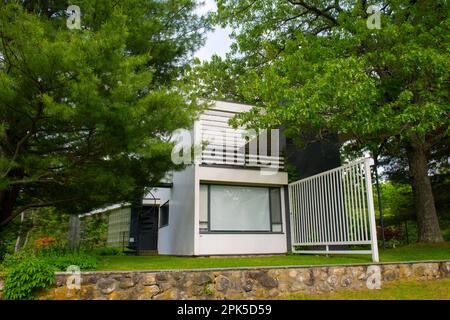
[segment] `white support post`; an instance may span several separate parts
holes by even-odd
[[[294,254],[296,251],[294,244],[296,239],[294,230],[295,226],[294,227],[293,211],[293,207],[295,199],[292,191],[288,186],[289,209],[290,228],[291,236],[291,249]]]
[[[365,170],[365,175],[367,198],[370,229],[372,256],[373,262],[379,262],[378,246],[377,239],[375,213],[373,201],[372,185],[371,178],[371,170],[369,160],[371,159],[367,158],[364,162]]]
[[[192,145],[194,149],[194,160],[193,164],[194,168],[194,245],[193,252],[195,256],[199,252],[200,234],[200,181],[198,171],[199,165],[203,159],[203,151],[199,148],[201,148],[202,138],[202,131],[203,127],[201,118],[194,123],[193,134],[193,140],[194,140]]]

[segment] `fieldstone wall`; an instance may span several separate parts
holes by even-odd
[[[381,283],[397,280],[430,280],[450,277],[450,261],[394,263],[324,266],[238,268],[222,269],[187,270],[150,271],[110,272],[81,272],[81,289],[69,289],[67,285],[67,278],[72,274],[62,273],[56,273],[56,287],[42,294],[40,299],[76,299],[123,300],[131,299],[135,300],[156,299],[270,299],[284,296],[293,293],[321,293],[340,290],[349,290],[367,287],[370,283],[376,286],[376,282]],[[0,291],[3,286],[0,278]]]

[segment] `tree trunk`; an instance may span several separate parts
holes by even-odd
[[[18,238],[17,236],[14,252],[15,252],[19,251],[21,247],[21,239],[23,230],[23,226],[25,215],[23,211],[21,214],[21,216],[20,225],[18,233]]]
[[[423,143],[417,141],[414,141],[408,146],[407,151],[409,163],[409,171],[412,185],[418,228],[418,242],[442,242],[443,238],[440,229],[434,201],[430,179],[428,175],[427,154],[427,150]]]
[[[71,216],[70,214],[69,225],[69,246],[71,250],[75,250],[78,249],[79,245],[80,235],[80,219],[78,215],[72,214]]]
[[[0,231],[4,226],[4,222],[11,218],[15,205],[16,207],[16,202],[19,196],[21,189],[18,185],[10,186],[10,188],[0,189]],[[21,168],[12,169],[7,178],[13,181],[19,179],[23,179],[24,173]]]
[[[20,188],[16,187],[13,187],[9,190],[0,190],[0,230],[2,230],[2,226],[4,222],[10,218],[13,212],[14,207],[20,191]]]

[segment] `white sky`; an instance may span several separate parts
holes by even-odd
[[[231,29],[227,27],[226,29],[216,27],[212,32],[208,33],[205,45],[196,52],[195,56],[202,60],[209,60],[214,53],[222,57],[225,57],[225,55],[230,49],[231,41],[228,35],[231,33]],[[201,14],[205,13],[209,11],[216,11],[217,7],[214,0],[204,0],[205,3],[202,8],[197,11]]]

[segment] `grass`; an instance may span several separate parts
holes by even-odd
[[[364,289],[334,292],[310,295],[306,294],[293,294],[286,297],[284,299],[295,300],[450,300],[450,279],[438,279],[440,280],[428,281],[395,281],[387,283],[382,286],[382,290],[374,290]]]
[[[317,255],[282,255],[278,256],[242,257],[186,257],[164,256],[105,256],[99,257],[99,263],[98,270],[108,271],[109,270],[152,270],[175,269],[216,268],[239,267],[278,266],[323,265],[344,264],[353,264],[370,263],[371,259],[370,255],[333,255],[329,256]],[[450,241],[442,244],[418,244],[401,247],[394,249],[379,250],[381,262],[416,261],[425,260],[450,260]]]

